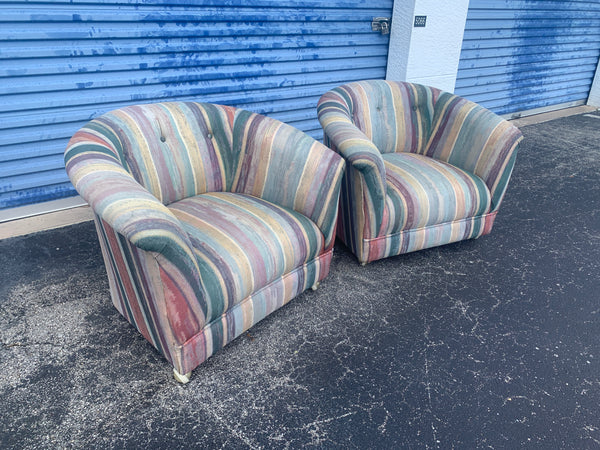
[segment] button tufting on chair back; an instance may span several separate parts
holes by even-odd
[[[166,205],[185,198],[207,192],[226,191],[230,186],[235,168],[231,165],[238,160],[231,157],[232,145],[232,125],[234,109],[222,106],[187,102],[174,102],[129,106],[106,114],[94,121],[104,135],[110,136],[115,150],[119,155],[126,170],[145,188]]]
[[[430,136],[433,117],[434,104],[440,91],[434,88],[418,85],[388,82],[381,80],[373,80],[368,83],[360,82],[351,83],[334,89],[322,96],[337,103],[344,102],[348,107],[348,115],[352,117],[353,124],[372,140],[381,153],[408,152],[418,153],[422,152]]]

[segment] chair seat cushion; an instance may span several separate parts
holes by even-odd
[[[388,234],[430,226],[481,215],[489,211],[490,205],[490,192],[481,178],[449,164],[426,156],[412,153],[392,153],[383,155],[386,168],[387,194],[385,208],[386,212],[383,226]]]
[[[324,238],[320,230],[311,220],[299,213],[250,195],[222,192],[215,192],[187,198],[167,206],[181,222],[192,243],[199,266],[203,284],[209,297],[209,310],[207,322],[217,317],[242,300],[278,278],[319,255],[324,249]]]

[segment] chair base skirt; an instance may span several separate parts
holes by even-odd
[[[469,239],[477,238],[491,232],[497,211],[478,216],[430,226],[422,228],[402,231],[397,233],[371,239],[364,239],[358,242],[361,248],[350,248],[362,264],[389,257]],[[343,237],[345,233],[339,233],[338,236]]]

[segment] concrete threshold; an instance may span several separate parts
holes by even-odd
[[[508,120],[514,125],[520,128],[525,126],[537,124],[568,116],[577,115],[599,111],[598,107],[586,105],[580,105],[582,106],[577,106],[528,116],[516,119]]]
[[[44,213],[39,215],[12,220],[0,223],[0,240],[13,237],[25,235],[51,229],[58,228],[83,222],[93,220],[93,214],[91,208],[86,205],[58,211]]]

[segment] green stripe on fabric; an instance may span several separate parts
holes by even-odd
[[[104,154],[108,156],[112,159],[118,162],[115,157],[115,153],[109,149],[99,144],[90,143],[84,144],[76,145],[68,149],[65,153],[64,158],[66,164],[72,159],[79,155],[87,153]]]
[[[306,162],[306,158],[313,143],[312,138],[288,126],[283,125],[277,131],[276,136],[274,136],[271,149],[269,149],[270,156],[269,165],[264,183],[263,193],[262,197],[275,203],[292,206],[294,205],[297,192],[294,188],[300,186],[301,181]],[[295,152],[284,152],[283,148],[294,148]],[[285,185],[280,184],[282,179],[285,180]]]
[[[518,148],[515,148],[503,172],[501,177],[498,181],[491,200],[491,210],[492,212],[498,209],[499,204],[505,192],[507,185],[512,173],[518,152]]]
[[[396,139],[397,127],[395,126],[397,119],[390,87],[387,83],[372,83],[364,85],[365,90],[369,89],[367,96],[369,104],[365,105],[370,115],[372,135],[372,140],[381,153],[391,153],[396,151]]]
[[[207,301],[208,307],[205,314],[207,323],[211,322],[225,310],[225,300],[218,274],[209,263],[209,262],[200,257],[196,258],[202,278],[203,286],[208,296]]]
[[[240,180],[236,183],[235,177],[241,168],[240,166],[243,162],[245,158],[243,154],[248,143],[245,135],[248,123],[254,114],[245,110],[237,110],[236,112],[232,134],[232,143],[231,154],[234,159],[235,157],[236,164],[231,167],[232,171],[232,175],[231,180],[228,180],[227,191],[229,192],[237,190]]]
[[[110,112],[106,115],[91,121],[84,127],[95,131],[103,137],[108,139],[112,144],[118,155],[121,163],[124,168],[129,171],[127,161],[125,157],[123,146],[121,141],[111,128],[101,121],[106,120],[106,117],[110,117]]]
[[[110,266],[116,271],[118,266],[116,263],[116,259],[110,246],[108,237],[102,220],[99,216],[95,215],[96,228],[100,238],[104,243],[106,249],[105,253],[110,260]],[[118,273],[114,273],[114,279],[120,292],[121,300],[125,308],[125,315],[128,320],[133,323],[134,321],[134,316],[127,299],[126,291],[121,278]]]
[[[158,333],[152,312],[150,311],[149,306],[146,301],[139,301],[138,303],[144,317],[146,327],[150,333],[153,344],[157,348],[164,354],[166,353],[164,347],[163,349],[162,341]],[[138,264],[135,262],[127,240],[124,236],[117,234],[122,255],[125,259],[127,268],[131,271],[138,271]],[[136,299],[144,299],[145,295],[142,294],[143,290],[139,277],[132,273],[131,276],[132,285],[136,292]]]
[[[474,174],[472,179],[477,190],[477,198],[479,202],[478,208],[473,212],[472,216],[479,216],[489,212],[488,210],[489,206],[485,200],[489,198],[490,194],[488,189],[483,180],[475,175]]]
[[[209,121],[209,125],[216,152],[220,157],[224,168],[225,182],[224,190],[230,190],[237,167],[236,161],[239,159],[239,153],[235,152],[228,138],[230,131],[225,112],[222,107],[215,105],[202,102],[201,106],[206,112]]]
[[[171,176],[171,182],[180,184],[180,190],[175,187],[175,191],[178,193],[178,197],[184,197],[196,194],[195,177],[194,170],[188,150],[179,152],[171,151],[164,152],[164,157],[168,164],[168,170]],[[174,136],[179,145],[173,147],[179,149],[184,149],[187,145],[177,125],[177,120],[173,113],[167,106],[169,104],[161,104],[157,106],[169,122],[168,129]],[[176,108],[185,115],[188,120],[188,116],[181,107]],[[188,125],[184,131],[191,130],[191,125]],[[194,137],[198,140],[198,135]]]
[[[494,120],[496,116],[487,115],[482,107],[476,107],[471,109],[462,122],[456,141],[453,146],[452,151],[448,158],[448,162],[465,170],[474,171],[480,151],[483,146],[485,138],[490,135],[490,132],[499,120]]]
[[[354,107],[352,99],[348,92],[344,89],[340,87],[332,89],[334,93],[335,92],[343,98],[345,103],[348,107],[348,109],[346,110],[349,115],[349,116],[351,120],[354,112],[354,110],[353,112]],[[339,103],[338,104],[338,106],[342,106]]]

